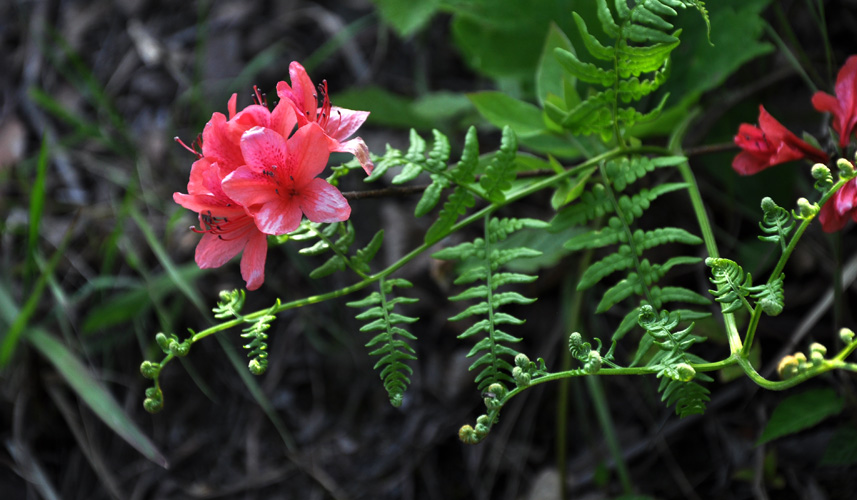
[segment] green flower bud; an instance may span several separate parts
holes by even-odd
[[[163,408],[163,401],[154,399],[146,398],[143,404],[145,410],[149,413],[154,414],[160,412]]]
[[[516,366],[522,368],[527,368],[530,362],[529,358],[524,354],[522,353],[518,353],[515,357],[514,361]]]
[[[839,158],[836,163],[839,170],[839,174],[841,178],[850,179],[855,176],[855,166],[850,162],[843,158]]]
[[[686,363],[681,363],[677,365],[676,364],[675,368],[678,375],[678,380],[684,382],[688,382],[694,379],[696,372],[694,368],[690,365]]]
[[[528,387],[531,381],[531,376],[527,373],[522,370],[521,367],[515,366],[512,371],[512,375],[518,387]]]
[[[779,362],[777,371],[781,379],[786,380],[791,379],[799,373],[799,361],[794,355],[787,355]]]
[[[495,383],[488,386],[487,391],[492,394],[498,399],[503,399],[508,391],[505,386],[499,383]]]
[[[775,211],[779,206],[769,197],[764,197],[761,202],[761,208],[766,214]]]
[[[818,213],[819,209],[818,205],[814,203],[810,203],[807,199],[802,197],[797,200],[797,204],[798,208],[799,218],[804,219],[808,219],[814,217]]]
[[[849,344],[853,342],[855,334],[851,329],[847,328],[842,328],[839,332],[840,339],[846,344]]]
[[[190,349],[190,345],[189,341],[179,342],[174,339],[169,342],[168,348],[170,353],[178,357],[184,357],[188,355]]]
[[[152,362],[147,360],[142,362],[140,367],[140,371],[143,377],[149,379],[154,379],[158,377],[161,367],[159,363]]]
[[[824,164],[820,163],[817,163],[812,166],[811,170],[811,174],[813,178],[817,180],[821,180],[830,177],[831,175],[830,169]]]
[[[478,435],[472,426],[468,425],[463,425],[459,430],[458,435],[460,440],[466,444],[476,444],[480,442],[483,436]]]
[[[593,374],[597,373],[600,369],[602,365],[602,357],[598,351],[593,350],[590,351],[588,360],[584,363],[584,371],[589,374]]]
[[[827,354],[827,347],[822,344],[815,342],[810,345],[809,348],[811,354],[817,352],[821,354],[822,356]]]
[[[155,339],[160,348],[167,354],[169,350],[169,339],[164,333],[160,332],[156,334]]]
[[[267,359],[258,357],[251,360],[248,366],[251,373],[258,376],[263,374],[267,368]]]

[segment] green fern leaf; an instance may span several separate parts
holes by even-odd
[[[380,356],[373,368],[377,370],[381,368],[379,375],[388,394],[392,405],[397,407],[402,404],[404,393],[410,383],[410,376],[414,370],[405,362],[417,360],[414,349],[408,344],[407,340],[416,340],[416,336],[397,325],[414,323],[419,319],[394,312],[395,305],[413,303],[418,299],[404,297],[388,298],[393,292],[394,287],[408,288],[413,285],[405,279],[394,279],[386,280],[382,278],[379,282],[379,290],[372,293],[364,299],[346,303],[347,306],[357,308],[370,308],[356,316],[358,320],[370,322],[360,328],[361,332],[379,332],[365,346],[369,348],[376,347],[369,352],[369,356]]]
[[[480,184],[483,189],[488,200],[497,203],[502,203],[505,199],[504,191],[512,186],[512,182],[515,178],[516,174],[514,164],[517,151],[517,139],[514,133],[510,127],[506,126],[503,130],[500,148],[490,162],[480,180]]]

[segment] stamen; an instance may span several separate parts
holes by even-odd
[[[174,137],[174,140],[187,150],[194,154],[198,158],[202,158],[203,154],[200,152],[202,149],[202,138],[198,135],[195,141],[192,143],[194,147],[190,147],[187,145],[177,136]],[[197,152],[197,146],[200,149]]]
[[[267,98],[266,94],[260,92],[258,86],[254,85],[253,87],[253,91],[252,97],[256,105],[262,105],[268,108]]]

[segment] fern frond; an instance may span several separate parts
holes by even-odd
[[[511,187],[516,175],[514,163],[517,152],[517,139],[515,134],[509,126],[505,126],[502,132],[501,144],[500,148],[495,155],[478,182],[484,190],[486,199],[495,203],[501,203],[506,200],[504,191]]]
[[[784,296],[783,281],[785,276],[781,274],[773,282],[747,288],[756,302],[767,315],[772,316],[776,316],[780,314],[784,307]]]
[[[425,237],[425,242],[430,243],[438,240],[453,226],[460,216],[475,204],[475,198],[471,191],[463,187],[474,183],[476,178],[475,173],[479,163],[479,153],[476,129],[471,126],[466,134],[464,146],[460,160],[449,172],[456,185],[452,193],[441,209],[437,219],[427,231]]]
[[[752,285],[752,277],[748,272],[745,276],[743,269],[736,262],[723,258],[707,258],[705,261],[706,265],[712,268],[712,276],[709,280],[717,286],[717,290],[708,290],[711,294],[715,296],[715,300],[723,305],[722,312],[727,313],[733,312],[745,306],[751,314],[753,309],[746,299]]]
[[[789,211],[779,206],[770,197],[764,197],[761,203],[761,208],[764,210],[763,219],[759,224],[760,228],[767,236],[759,236],[759,240],[780,243],[781,251],[785,252],[787,245],[787,238],[796,225],[796,221]]]
[[[450,318],[451,322],[473,317],[482,317],[457,337],[462,339],[481,336],[466,356],[478,358],[470,365],[470,371],[479,370],[475,380],[480,391],[494,383],[515,383],[512,373],[513,366],[505,357],[514,357],[519,353],[507,344],[519,343],[521,339],[497,328],[502,325],[521,325],[524,321],[506,312],[499,311],[501,307],[513,304],[530,304],[535,300],[513,291],[498,291],[502,287],[511,284],[528,283],[534,281],[536,277],[514,272],[500,271],[501,267],[513,260],[537,256],[542,253],[524,247],[504,248],[499,246],[509,235],[523,228],[545,228],[549,224],[535,219],[506,219],[486,218],[483,238],[443,249],[433,254],[434,258],[466,262],[471,265],[453,282],[457,285],[473,285],[449,299],[453,301],[473,300],[477,302]]]
[[[374,349],[368,355],[373,356],[381,356],[374,366],[376,370],[381,368],[380,375],[392,405],[397,407],[402,404],[404,394],[410,382],[409,376],[413,373],[413,369],[406,363],[417,359],[413,348],[408,344],[407,340],[416,340],[415,336],[398,325],[414,323],[419,319],[394,312],[396,304],[407,304],[417,302],[418,299],[402,297],[390,298],[394,287],[409,288],[413,286],[409,281],[402,279],[383,279],[379,280],[379,290],[372,293],[364,299],[347,303],[348,307],[363,308],[370,308],[356,316],[358,320],[371,322],[360,328],[360,332],[379,332],[365,346]]]
[[[674,331],[681,321],[680,315],[676,312],[670,313],[664,310],[658,315],[650,305],[642,305],[639,310],[638,323],[646,332],[652,343],[659,347],[660,351],[646,365],[656,370],[657,377],[662,379],[658,389],[662,394],[662,399],[668,406],[675,405],[677,414],[682,417],[704,412],[709,391],[695,381],[712,381],[706,374],[697,373],[691,365],[704,362],[701,358],[686,352],[692,345],[706,339],[691,334],[694,324],[680,331]]]

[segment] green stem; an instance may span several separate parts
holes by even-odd
[[[747,329],[747,333],[745,337],[744,344],[740,352],[740,356],[744,358],[748,357],[754,338],[755,332],[762,313],[761,306],[758,302],[752,312],[751,319]]]

